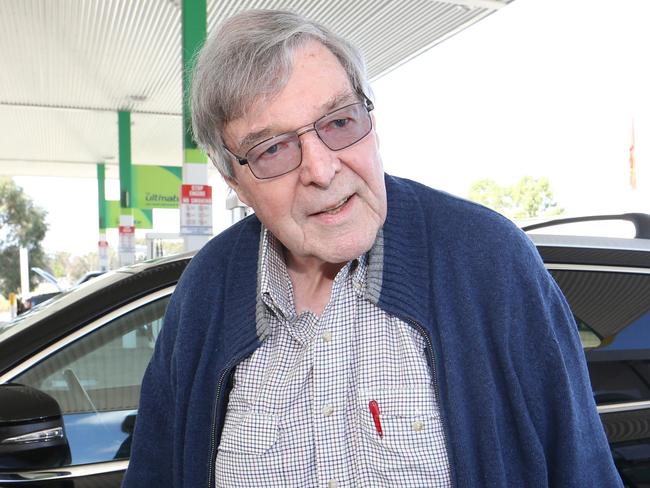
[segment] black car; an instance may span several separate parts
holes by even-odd
[[[128,463],[131,439],[137,411],[141,380],[152,352],[171,292],[192,255],[188,254],[144,263],[108,273],[61,295],[0,328],[0,486],[69,487],[118,487]],[[566,295],[576,317],[587,360],[595,397],[619,472],[628,487],[650,487],[650,235],[644,227],[650,216],[633,217],[639,235],[633,239],[600,238],[530,234],[549,270]]]
[[[626,220],[635,224],[635,237],[631,239],[529,234],[545,262],[547,268],[562,290],[571,306],[579,331],[585,353],[595,400],[607,435],[614,460],[625,485],[633,488],[650,487],[650,214],[623,214],[565,219],[529,226],[524,230],[532,231],[538,228],[589,221]]]
[[[0,486],[79,487],[118,487],[128,464],[131,438],[138,406],[141,380],[152,353],[170,295],[191,257],[187,254],[139,264],[104,274],[57,296],[10,322],[0,326]]]

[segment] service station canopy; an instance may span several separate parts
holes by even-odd
[[[1,0],[0,9],[0,175],[30,176],[96,177],[96,163],[106,163],[106,178],[118,178],[118,137],[117,110],[131,111],[132,127],[132,160],[134,164],[182,166],[182,109],[181,0]],[[251,8],[279,8],[297,11],[322,22],[357,45],[365,55],[372,81],[507,4],[512,0],[291,0],[259,1],[207,0],[208,33],[235,12]]]

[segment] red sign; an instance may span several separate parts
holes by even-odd
[[[181,188],[181,203],[192,204],[212,204],[212,188],[208,185],[188,185],[184,184]]]
[[[181,234],[188,235],[192,234],[197,235],[211,235],[212,231],[212,188],[208,185],[201,185],[183,184],[181,187]]]

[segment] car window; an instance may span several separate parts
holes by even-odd
[[[630,324],[615,336],[605,339],[600,347],[586,351],[586,355],[592,383],[597,404],[602,405],[616,403],[646,401],[650,400],[650,311]]]
[[[562,289],[570,304],[578,325],[588,365],[594,396],[598,405],[602,405],[650,400],[650,275],[638,273],[562,270],[551,270],[552,274]]]
[[[585,352],[594,398],[601,411],[601,418],[616,465],[626,486],[634,487],[650,486],[650,371],[650,275],[639,273],[615,272],[598,272],[567,270],[550,270],[562,289],[574,313]]]
[[[62,410],[65,428],[71,451],[73,465],[129,458],[131,440],[139,398],[141,381],[148,363],[153,353],[155,341],[162,327],[163,317],[169,297],[165,297],[142,306],[125,314],[63,348],[15,378],[14,382],[30,385],[50,395],[57,400]]]
[[[610,445],[613,457],[626,486],[650,486],[650,407],[650,338],[650,311],[643,314],[614,336],[606,339],[602,347],[586,351],[587,362],[597,404],[613,409],[602,412],[601,417]],[[645,298],[646,308],[649,298],[646,294]]]

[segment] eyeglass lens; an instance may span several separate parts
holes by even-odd
[[[270,178],[290,172],[301,164],[302,155],[299,137],[296,131],[279,135],[261,143],[250,149],[246,155],[251,170],[257,178]],[[327,115],[315,122],[314,127],[319,138],[329,149],[334,151],[343,149],[357,142],[367,135],[371,129],[371,122],[370,115],[362,102],[346,106]]]

